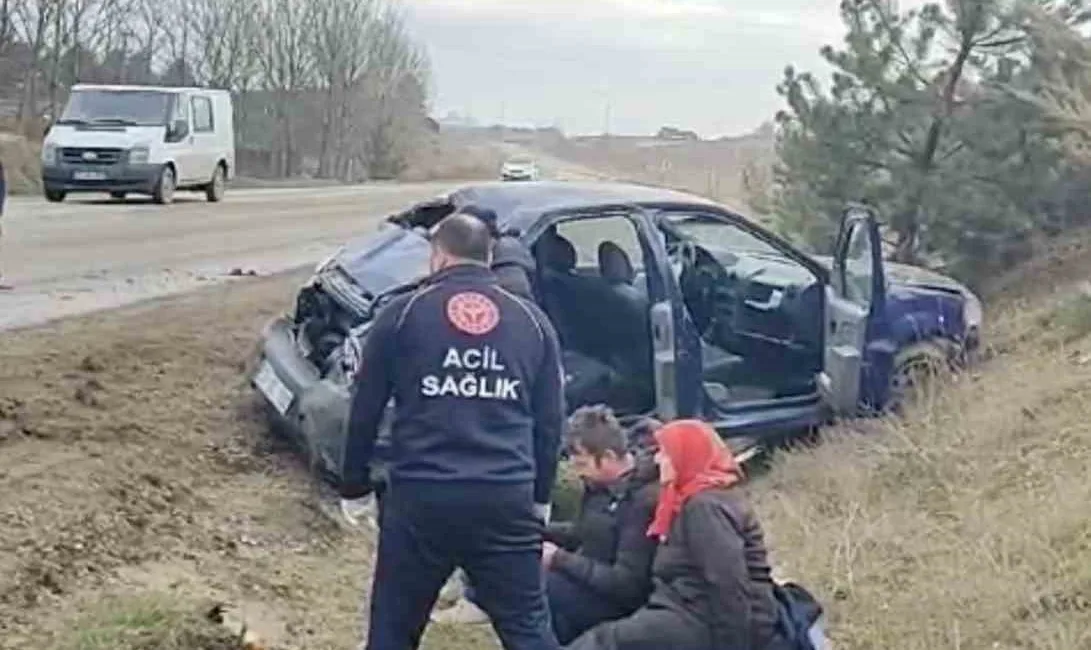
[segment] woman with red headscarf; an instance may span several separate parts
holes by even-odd
[[[653,591],[648,604],[627,618],[598,625],[567,646],[567,650],[783,650],[791,647],[778,626],[779,609],[760,525],[738,485],[742,474],[730,452],[710,425],[694,420],[679,420],[663,426],[655,434],[662,487],[656,513],[647,534],[661,540],[653,567]]]

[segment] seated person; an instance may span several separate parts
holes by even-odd
[[[560,643],[567,643],[597,624],[630,615],[645,603],[651,588],[651,567],[657,542],[646,534],[658,499],[657,467],[650,456],[639,457],[628,451],[626,432],[608,407],[597,405],[579,408],[570,416],[567,439],[572,467],[585,483],[579,514],[574,522],[550,524],[543,547],[543,567],[546,573],[546,587],[554,629]],[[468,589],[464,600],[453,608],[436,614],[433,620],[448,622],[484,622],[485,617],[472,603],[472,590]],[[637,423],[646,428],[653,428],[647,423]]]
[[[567,650],[712,650],[790,650],[792,646],[779,626],[780,612],[760,525],[739,486],[741,472],[724,443],[710,426],[697,420],[678,420],[656,430],[661,489],[655,516],[647,534],[660,542],[653,567],[653,590],[648,602],[628,618],[602,623],[565,646]]]

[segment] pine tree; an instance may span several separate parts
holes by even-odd
[[[891,0],[844,0],[840,9],[847,32],[842,48],[827,46],[820,52],[835,70],[825,88],[814,75],[788,68],[778,90],[789,106],[778,115],[778,156],[775,202],[783,227],[820,251],[829,251],[845,201],[865,201],[880,209],[895,260],[912,263],[934,255],[966,269],[1003,258],[1018,247],[1039,217],[1043,195],[1054,183],[1061,157],[1053,140],[1044,132],[1042,110],[1031,102],[1013,100],[1009,88],[1031,86],[1033,78],[1026,16],[1006,0],[953,0],[902,13]],[[1070,0],[1062,7],[1040,0],[1033,4],[1046,14],[1072,16]]]

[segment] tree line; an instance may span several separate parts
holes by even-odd
[[[21,124],[31,124],[61,111],[67,89],[76,82],[205,86],[231,90],[236,98],[236,128],[240,153],[264,160],[268,172],[285,176],[307,171],[320,177],[350,180],[394,176],[403,169],[410,147],[425,127],[430,78],[429,59],[409,34],[398,0],[0,0],[0,99],[13,108]]]
[[[948,0],[904,12],[892,0],[844,0],[839,9],[848,33],[840,45],[823,47],[821,54],[834,70],[827,80],[789,66],[778,88],[788,107],[777,116],[777,164],[770,190],[761,198],[786,233],[821,253],[831,250],[843,206],[849,201],[863,201],[879,208],[891,257],[900,262],[940,264],[969,281],[977,281],[1033,253],[1036,242],[1091,221],[1088,139],[1091,125],[1091,49],[1079,30],[1091,16],[1083,0]]]

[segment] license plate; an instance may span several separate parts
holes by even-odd
[[[295,397],[290,390],[276,374],[273,368],[268,361],[263,361],[254,378],[254,383],[259,390],[281,415],[285,415]]]
[[[74,171],[73,176],[74,180],[91,181],[106,180],[107,176],[106,173],[94,171]]]

